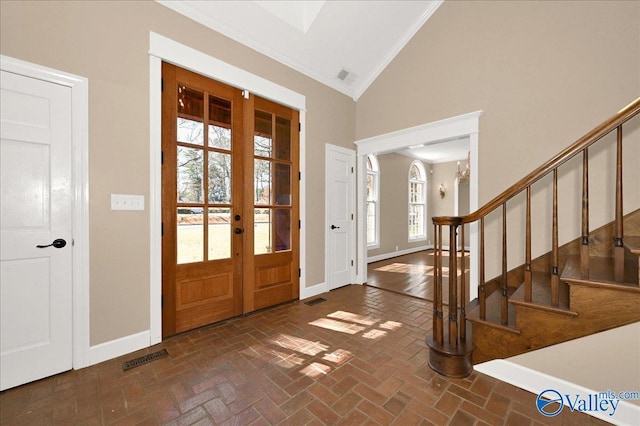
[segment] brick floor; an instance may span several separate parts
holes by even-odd
[[[84,369],[65,373],[0,393],[0,424],[5,425],[157,425],[335,425],[540,425],[544,424],[575,425],[606,424],[589,416],[564,410],[558,417],[545,418],[535,410],[535,395],[476,372],[466,379],[447,379],[436,374],[427,366],[428,350],[423,340],[431,328],[431,308],[429,302],[365,286],[349,286],[321,295],[328,301],[312,306],[296,302],[175,336],[154,347]],[[123,372],[122,362],[166,347],[170,356]]]

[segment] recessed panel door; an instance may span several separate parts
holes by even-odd
[[[245,98],[240,90],[168,64],[163,64],[163,173],[162,177],[163,235],[163,336],[171,335],[297,298],[299,293],[298,268],[299,263],[298,194],[298,112],[251,95]]]
[[[163,225],[165,232],[163,238],[163,336],[171,335],[242,314],[242,249],[243,245],[242,164],[242,99],[238,90],[168,64],[163,64]]]
[[[71,88],[7,72],[1,71],[0,116],[0,219],[1,225],[0,246],[0,386],[2,390],[71,369],[72,365],[72,245],[71,225],[72,207],[71,130]]]
[[[246,176],[251,178],[245,185],[245,203],[247,214],[247,240],[252,242],[245,247],[244,280],[244,311],[248,312],[299,298],[299,213],[298,208],[299,190],[298,163],[299,147],[298,112],[266,100],[252,96],[245,104],[245,146],[249,148],[245,153]]]

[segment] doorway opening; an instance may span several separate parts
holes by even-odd
[[[363,194],[366,194],[366,170],[365,163],[367,155],[373,154],[377,155],[409,149],[413,147],[440,143],[468,138],[470,155],[469,164],[471,172],[469,184],[469,207],[472,212],[478,208],[478,175],[477,170],[478,160],[479,120],[482,110],[390,133],[356,141],[357,148],[358,176],[358,198],[357,202],[358,218],[365,218],[366,201]],[[477,249],[478,239],[477,225],[472,225],[469,230],[470,268],[470,300],[477,297],[478,267]],[[357,279],[359,283],[365,283],[367,279],[367,252],[366,239],[359,237],[357,251],[358,263]],[[366,235],[366,223],[365,219],[359,219],[357,225],[357,235]],[[431,223],[430,218],[432,216],[429,212],[428,225]],[[380,203],[385,203],[381,198]]]

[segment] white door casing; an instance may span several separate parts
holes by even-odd
[[[365,156],[369,154],[375,154],[379,155],[405,149],[417,144],[427,144],[455,139],[468,136],[470,144],[470,212],[478,209],[478,195],[479,181],[478,166],[479,144],[479,120],[484,112],[481,110],[469,113],[405,129],[360,140],[353,142],[357,147],[358,177],[357,208],[359,217],[364,217],[366,201],[366,179]],[[469,238],[470,254],[470,285],[469,300],[476,298],[479,273],[479,249],[478,224],[473,222],[470,226]],[[355,280],[360,284],[367,281],[366,239],[358,239],[357,255],[358,273]],[[366,220],[357,221],[358,234],[366,235]],[[384,204],[384,199],[379,201]]]
[[[326,221],[326,274],[327,288],[331,290],[352,283],[354,279],[353,272],[355,268],[355,237],[354,233],[355,199],[355,151],[327,144],[326,149],[325,199]]]
[[[0,351],[1,356],[0,387],[5,389],[71,369],[72,364],[72,197],[71,114],[71,90],[67,87],[3,71],[1,81],[0,171],[1,175],[1,230],[0,263],[1,287],[0,310],[1,314]],[[56,239],[63,239],[67,244],[59,249],[52,246],[38,249],[37,245],[47,245]]]

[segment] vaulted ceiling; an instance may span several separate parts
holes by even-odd
[[[444,0],[313,0],[236,0],[232,1],[218,0],[155,0],[160,4],[210,28],[357,100],[440,6]],[[430,163],[438,163],[466,159],[469,148],[469,139],[426,145],[416,145],[398,153]]]
[[[409,0],[343,1],[339,0],[317,1],[296,0],[280,1],[251,1],[155,0],[161,4],[241,43],[357,100],[411,38],[440,6],[443,0]]]

